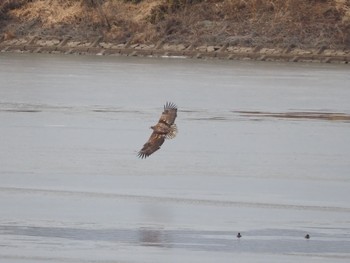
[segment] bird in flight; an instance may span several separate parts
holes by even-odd
[[[146,158],[159,149],[162,144],[164,143],[165,139],[171,139],[175,138],[178,130],[176,124],[174,123],[177,116],[177,106],[171,102],[167,102],[164,106],[164,111],[163,111],[159,120],[157,124],[151,127],[153,131],[147,142],[143,146],[143,147],[138,153],[138,157],[142,158]]]

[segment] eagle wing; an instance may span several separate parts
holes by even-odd
[[[139,151],[138,156],[139,157],[143,159],[149,156],[160,148],[160,146],[164,143],[165,137],[165,135],[154,132],[153,132],[150,137],[148,141],[143,145],[143,148]]]
[[[173,125],[177,116],[177,107],[174,103],[168,102],[164,105],[164,111],[163,111],[161,116],[159,120],[159,122],[161,122],[166,124],[169,126]]]

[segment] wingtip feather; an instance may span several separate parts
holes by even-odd
[[[146,154],[142,152],[139,152],[137,156],[142,159],[144,159],[148,157],[149,155]]]

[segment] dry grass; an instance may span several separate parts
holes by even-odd
[[[260,45],[269,46],[277,44],[281,46],[298,46],[302,47],[311,45],[321,46],[319,45],[345,44],[345,39],[340,35],[345,34],[340,25],[341,18],[339,13],[329,1],[286,0],[227,0],[213,3],[204,3],[192,6],[186,10],[189,13],[196,13],[196,17],[192,17],[183,27],[190,27],[199,42],[232,42],[232,44],[255,45]],[[182,14],[183,16],[179,20],[186,22],[186,14]]]
[[[219,44],[228,43],[235,45],[256,46],[260,45],[270,47],[277,46],[316,47],[325,46],[337,48],[350,47],[350,1],[346,0],[201,0],[142,0],[136,4],[129,0],[94,0],[95,5],[82,4],[87,0],[46,0],[18,1],[12,0],[10,5],[0,4],[0,9],[7,20],[3,20],[3,33],[12,26],[17,35],[33,34],[46,36],[59,34],[63,35],[68,34],[75,38],[87,38],[99,35],[103,35],[106,40],[121,42],[129,41],[143,43],[155,43],[161,39],[176,43]]]
[[[217,13],[222,16],[217,16],[217,20],[224,19],[230,23],[227,29],[228,35],[233,36],[252,36],[251,40],[253,45],[265,45],[298,46],[302,47],[309,46],[341,46],[350,44],[349,33],[346,27],[342,22],[343,9],[336,9],[335,2],[331,0],[245,0],[226,0],[218,4]],[[349,0],[346,5],[349,7]]]
[[[48,1],[37,1],[29,2],[22,8],[11,11],[11,14],[17,17],[22,21],[33,21],[35,20],[41,23],[42,26],[49,28],[54,26],[58,24],[66,24],[78,22],[78,18],[81,18],[83,15],[82,9],[80,3],[76,1],[62,1],[50,0]]]

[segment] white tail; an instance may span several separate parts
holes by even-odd
[[[171,139],[175,138],[178,132],[178,130],[176,124],[172,124],[174,125],[171,125],[169,133],[167,134],[165,138],[167,139]]]

